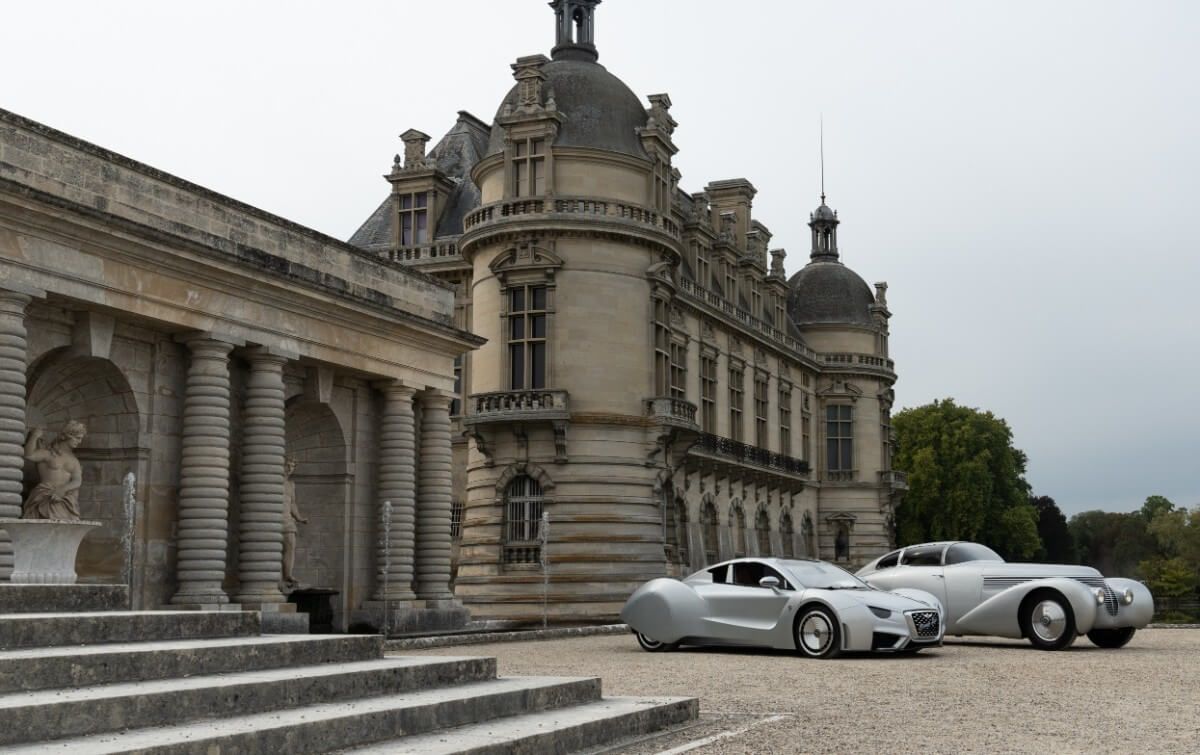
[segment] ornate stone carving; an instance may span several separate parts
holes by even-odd
[[[520,57],[512,64],[513,74],[518,83],[518,110],[529,111],[541,109],[542,105],[542,86],[547,77],[541,69],[549,60],[545,55],[537,55]]]
[[[648,118],[646,129],[657,129],[667,136],[671,135],[678,124],[668,112],[672,104],[669,96],[665,93],[648,95],[648,99],[652,106],[646,110]]]
[[[82,484],[82,468],[73,450],[81,443],[87,432],[86,427],[80,422],[73,420],[67,422],[54,441],[48,444],[42,443],[43,429],[35,427],[30,433],[25,444],[24,458],[37,464],[39,480],[24,503],[22,514],[23,518],[69,521],[78,521],[80,517],[78,505],[79,488]]]
[[[429,162],[426,157],[426,146],[431,137],[416,129],[410,129],[400,135],[405,146],[404,157],[404,170],[420,170],[429,168]]]

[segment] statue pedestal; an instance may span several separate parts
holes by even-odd
[[[78,549],[85,536],[92,530],[103,525],[98,521],[68,521],[33,519],[0,518],[0,528],[7,532],[11,540],[14,557],[14,566],[10,578],[12,584],[74,584],[77,579],[75,564]]]

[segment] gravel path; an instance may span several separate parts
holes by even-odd
[[[631,634],[408,651],[407,655],[496,655],[501,675],[527,674],[601,676],[605,695],[699,696],[703,723],[691,729],[621,749],[622,754],[680,751],[699,739],[718,737],[688,753],[897,752],[1200,752],[1200,630],[1149,629],[1140,631],[1127,648],[1116,651],[1099,650],[1082,637],[1068,652],[1039,652],[1020,641],[949,640],[945,647],[910,657],[871,656],[815,662],[784,653],[728,650],[692,650],[655,654],[641,652]]]

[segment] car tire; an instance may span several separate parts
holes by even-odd
[[[641,632],[635,632],[636,637],[639,644],[642,649],[648,652],[665,652],[673,650],[677,648],[679,643],[664,643],[653,639]]]
[[[1094,629],[1086,634],[1088,639],[1098,647],[1109,649],[1116,649],[1122,647],[1132,639],[1137,629],[1132,627],[1109,629]]]
[[[1062,650],[1070,646],[1077,636],[1075,619],[1070,603],[1062,594],[1052,590],[1042,590],[1030,594],[1022,603],[1019,615],[1019,624],[1024,635],[1034,647],[1043,650]]]
[[[807,657],[823,659],[833,658],[839,655],[841,641],[839,625],[835,617],[827,608],[817,605],[810,605],[801,610],[794,629],[795,644],[800,653]]]

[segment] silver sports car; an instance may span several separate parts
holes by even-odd
[[[943,633],[942,607],[934,597],[919,590],[883,591],[870,586],[836,566],[818,560],[735,559],[706,568],[682,580],[657,578],[637,588],[620,613],[634,632],[642,648],[654,652],[674,649],[680,645],[740,645],[799,650],[804,656],[829,659],[844,651],[912,652],[941,644]]]
[[[990,548],[971,542],[938,542],[909,546],[886,554],[865,565],[856,576],[881,589],[911,588],[934,594],[945,608],[946,635],[992,635],[1027,639],[1038,649],[1055,650],[1069,647],[1079,634],[1086,634],[1095,645],[1105,648],[1120,648],[1151,620],[1154,605],[1149,590],[1138,581],[1105,577],[1091,567],[1006,562]]]

